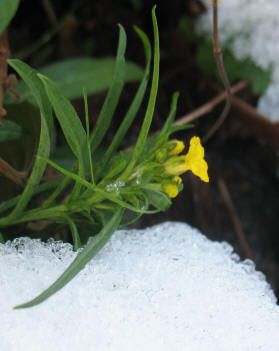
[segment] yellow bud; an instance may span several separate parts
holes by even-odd
[[[178,176],[174,176],[172,179],[175,183],[180,184],[182,183],[182,178]]]
[[[168,154],[169,156],[176,155],[180,154],[184,149],[185,148],[185,144],[182,141],[178,140],[171,140],[167,145],[167,146],[169,150]]]
[[[166,183],[167,184],[163,184],[163,188],[167,195],[172,198],[175,198],[178,194],[179,193],[178,188],[176,184]]]

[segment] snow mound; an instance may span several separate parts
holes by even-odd
[[[279,45],[278,46],[279,38],[279,0],[223,0],[218,6],[218,10],[219,34],[221,43],[230,41],[229,47],[237,58],[242,59],[250,57],[256,64],[265,70],[272,68],[272,81],[264,95],[259,99],[258,110],[275,121],[279,121]],[[212,29],[212,14],[210,0],[201,0],[210,9],[201,18],[196,29],[201,33],[211,33]]]
[[[51,240],[47,243],[26,238],[20,238],[0,246],[0,314],[1,318],[0,341],[0,349],[4,351],[20,351],[33,350],[40,351],[111,350],[115,351],[160,350],[213,351],[257,350],[278,351],[279,339],[279,311],[274,295],[262,273],[255,271],[253,262],[249,260],[241,262],[229,244],[210,241],[196,230],[185,224],[173,222],[168,222],[143,230],[117,231],[111,240],[80,274],[63,289],[43,303],[30,309],[13,310],[12,307],[33,298],[55,280],[66,268],[75,257],[71,245]]]

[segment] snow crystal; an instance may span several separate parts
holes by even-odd
[[[4,351],[20,351],[33,350],[40,351],[111,350],[116,351],[161,350],[214,351],[256,350],[277,351],[279,343],[279,310],[273,293],[262,274],[256,271],[253,262],[249,260],[241,262],[229,244],[210,241],[196,230],[184,224],[167,222],[144,230],[117,231],[111,240],[74,280],[56,294],[43,303],[30,309],[12,310],[13,306],[27,301],[39,293],[58,277],[74,258],[76,254],[70,245],[52,240],[47,243],[26,238],[20,238],[0,246],[0,314],[1,318],[0,349]]]
[[[264,95],[259,99],[258,110],[275,121],[279,121],[279,47],[278,43],[279,39],[279,4],[278,0],[224,0],[218,5],[219,13],[218,19],[219,25],[219,33],[221,44],[229,40],[229,47],[237,58],[242,59],[250,57],[259,66],[266,70],[272,68],[272,81]],[[198,24],[197,29],[200,33],[208,33],[212,31],[212,11],[210,11],[211,5],[209,0],[201,0],[210,9],[202,17]]]

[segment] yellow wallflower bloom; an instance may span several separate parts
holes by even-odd
[[[204,159],[204,149],[202,145],[199,137],[192,137],[190,141],[190,147],[188,152],[185,157],[185,162],[187,165],[187,169],[192,171],[198,177],[205,182],[209,182],[208,172],[207,174],[208,167],[207,163]]]
[[[166,183],[168,184],[163,184],[163,188],[165,192],[166,192],[169,197],[173,198],[177,196],[179,192],[178,189],[177,185],[176,184]]]
[[[198,177],[205,182],[209,182],[208,172],[207,174],[208,167],[207,163],[204,159],[204,149],[200,141],[200,137],[192,137],[190,143],[189,151],[186,155],[170,157],[164,164],[165,173],[168,175],[177,176],[190,170]]]

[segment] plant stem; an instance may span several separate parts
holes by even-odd
[[[8,42],[8,31],[6,28],[0,37],[0,127],[2,124],[2,118],[6,115],[6,111],[3,107],[4,90],[6,79],[7,81],[7,60],[9,57],[10,52]]]
[[[213,30],[214,50],[215,58],[217,66],[225,88],[227,95],[226,103],[221,115],[202,140],[204,142],[211,138],[220,127],[223,123],[226,118],[231,107],[232,101],[232,95],[230,83],[227,76],[224,66],[223,61],[223,49],[219,47],[218,28],[218,0],[213,0],[212,4],[213,6]]]

